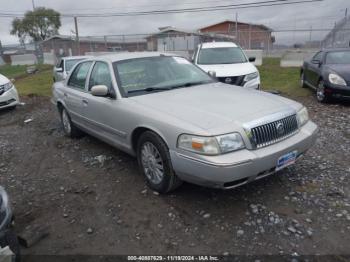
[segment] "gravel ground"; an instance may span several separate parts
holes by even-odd
[[[305,255],[326,254],[350,255],[350,103],[318,104],[313,97],[298,99],[308,107],[311,118],[320,126],[318,142],[297,164],[263,180],[229,191],[214,190],[186,184],[170,195],[159,195],[146,188],[142,177],[138,172],[135,159],[89,136],[74,140],[65,137],[60,127],[57,113],[47,98],[26,97],[26,105],[11,111],[0,112],[0,184],[4,185],[10,194],[16,218],[16,231],[21,232],[30,226],[49,225],[49,235],[32,247],[23,250],[23,254],[65,255],[69,254],[102,255],[127,254],[162,254],[271,255],[282,254]],[[33,121],[25,123],[29,118]]]

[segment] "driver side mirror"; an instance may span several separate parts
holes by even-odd
[[[251,63],[256,61],[256,57],[249,57],[249,62],[251,62]]]
[[[103,85],[95,85],[97,86],[93,86],[90,91],[92,92],[90,93],[94,96],[104,97],[108,96],[109,92],[109,90],[107,86]]]
[[[55,71],[59,73],[62,73],[63,72],[63,68],[59,67],[60,68],[55,67]]]
[[[317,65],[320,66],[321,66],[322,62],[322,61],[315,59],[311,61],[312,63]]]

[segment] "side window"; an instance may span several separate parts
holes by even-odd
[[[109,90],[112,90],[112,82],[109,68],[107,63],[101,62],[96,62],[91,73],[90,79],[89,82],[89,92],[93,86],[98,85],[103,85],[107,86]]]
[[[92,63],[91,61],[87,62],[84,62],[80,64],[76,67],[69,80],[68,85],[73,87],[81,89],[85,89],[85,85],[87,76]]]
[[[63,70],[63,59],[60,59],[56,65],[56,68],[62,68]]]
[[[312,60],[317,60],[322,61],[323,56],[323,52],[321,52],[323,51],[319,52],[314,56]]]

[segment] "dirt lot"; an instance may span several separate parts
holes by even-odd
[[[312,96],[300,99],[308,107],[311,117],[320,127],[319,138],[316,145],[294,166],[266,179],[229,191],[214,190],[186,184],[170,195],[158,195],[147,189],[141,176],[138,172],[135,159],[89,136],[74,140],[64,137],[56,111],[47,98],[27,97],[22,99],[27,103],[13,111],[0,112],[0,184],[4,185],[11,196],[16,218],[16,228],[19,233],[28,225],[49,224],[49,235],[31,248],[22,250],[26,254],[97,254],[102,255],[125,254],[244,254],[262,255],[275,254],[350,254],[350,103],[336,103],[328,105],[317,104]],[[32,122],[25,124],[24,119],[33,118]]]

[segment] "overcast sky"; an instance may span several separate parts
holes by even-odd
[[[233,20],[237,11],[239,21],[264,24],[276,30],[314,28],[331,28],[337,20],[345,16],[345,8],[350,7],[350,0],[326,0],[322,2],[316,2],[281,6],[231,10],[195,13],[158,15],[131,17],[87,18],[79,18],[79,32],[81,36],[150,33],[156,32],[161,26],[172,26],[189,30],[194,30],[229,18]],[[35,5],[52,8],[62,13],[96,13],[134,11],[143,11],[165,9],[173,9],[194,7],[258,2],[263,0],[147,0],[43,0],[35,0]],[[0,0],[0,12],[24,12],[32,9],[32,0]],[[12,18],[0,17],[0,39],[3,45],[18,43],[17,38],[9,34]],[[277,43],[286,43],[302,41],[310,38],[310,32],[303,33],[275,33]],[[73,18],[62,18],[62,26],[59,33],[69,35],[74,28]],[[325,33],[313,32],[311,36],[313,40],[320,40]]]

